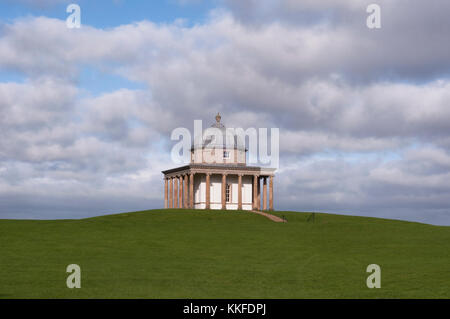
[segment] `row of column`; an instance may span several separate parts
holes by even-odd
[[[269,202],[269,210],[273,210],[273,176],[260,176],[254,175],[253,184],[253,190],[257,190],[253,192],[253,209],[261,210],[267,210],[267,202]],[[261,189],[260,184],[261,178],[263,183],[262,202],[262,208],[261,205]],[[269,179],[269,187],[267,185],[267,179]],[[267,195],[268,187],[269,191]],[[268,196],[268,201],[266,200]]]
[[[194,174],[184,174],[179,176],[167,177],[164,178],[165,182],[165,208],[193,208],[194,204],[193,192],[194,180]]]
[[[194,173],[163,178],[165,181],[165,208],[194,208]],[[262,195],[263,205],[262,209],[267,211],[267,178],[269,178],[269,210],[273,210],[273,176],[263,176],[253,175],[253,198],[252,205],[253,209],[261,210],[261,200],[260,179],[263,179],[263,190]],[[227,174],[222,174],[221,193],[221,201],[222,209],[226,210],[226,180]],[[245,174],[238,174],[238,210],[242,210],[242,177]],[[210,177],[211,173],[205,173],[206,177],[206,209],[210,209]]]

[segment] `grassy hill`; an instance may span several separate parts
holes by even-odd
[[[276,212],[278,216],[285,215],[289,223],[276,223],[256,214],[240,212],[174,210],[155,210],[98,217],[79,220],[30,221],[24,220],[0,220],[0,298],[450,298],[450,228],[408,222],[371,218],[317,214],[314,221],[308,220],[310,214],[294,212]],[[366,266],[373,263],[380,265],[382,273],[381,289],[368,289],[366,285]],[[81,289],[67,289],[66,284],[66,266],[73,263],[81,265]]]

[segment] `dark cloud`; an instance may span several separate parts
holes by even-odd
[[[373,1],[367,0],[345,1],[336,0],[306,1],[285,0],[277,1],[266,0],[256,1],[223,0],[224,4],[243,25],[262,30],[269,25],[278,24],[285,25],[291,29],[315,29],[328,40],[317,58],[321,65],[315,65],[311,73],[317,76],[324,72],[335,72],[344,73],[349,79],[358,80],[399,79],[429,80],[436,76],[449,76],[449,60],[450,46],[446,40],[450,27],[450,21],[445,17],[450,8],[450,3],[445,0],[426,2],[419,0],[403,0],[395,1],[385,0]],[[367,5],[377,3],[381,8],[382,28],[378,30],[371,30],[366,27]]]

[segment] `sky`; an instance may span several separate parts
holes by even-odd
[[[176,142],[170,139],[171,131],[179,126],[193,129],[194,119],[213,124],[215,113],[220,112],[225,125],[231,127],[275,127],[280,129],[280,162],[274,183],[274,205],[277,210],[311,211],[398,219],[450,226],[450,19],[450,2],[446,0],[277,0],[209,0],[126,1],[0,0],[0,218],[35,219],[81,218],[98,215],[163,207],[163,170],[172,168],[170,152]],[[368,29],[366,7],[373,2],[381,6],[381,29]],[[75,2],[81,7],[81,28],[66,28],[67,6]]]

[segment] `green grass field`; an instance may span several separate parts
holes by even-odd
[[[256,214],[245,212],[175,210],[155,210],[98,217],[79,220],[30,221],[26,220],[0,220],[0,298],[450,298],[450,228],[407,222],[372,218],[317,214],[314,221],[307,221],[310,214],[294,212],[276,212],[278,216],[285,215],[289,223],[276,223]],[[373,263],[381,265],[381,289],[369,289],[366,285],[366,266]],[[77,263],[81,268],[81,289],[66,288],[66,266]]]

